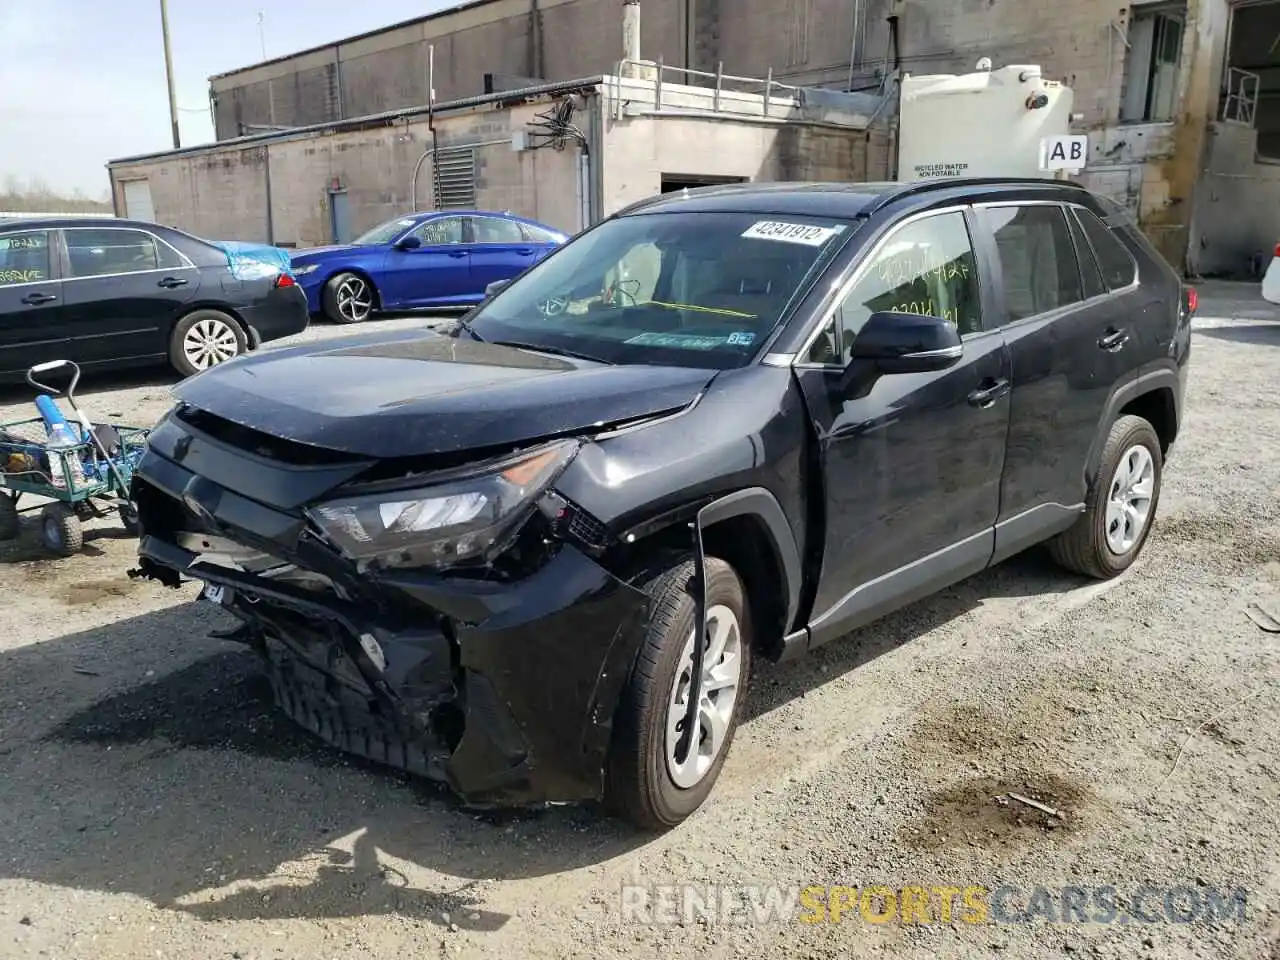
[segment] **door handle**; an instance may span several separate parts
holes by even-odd
[[[21,303],[28,305],[38,305],[51,302],[58,299],[55,295],[44,293],[32,293],[21,299]]]
[[[1129,335],[1127,331],[1123,330],[1118,330],[1111,326],[1104,335],[1097,342],[1098,347],[1109,352],[1114,352],[1120,350],[1129,341]]]
[[[533,255],[535,251],[530,248],[522,248],[514,251],[517,255],[524,256],[528,256]]]
[[[982,386],[968,394],[967,401],[970,405],[980,409],[986,409],[994,405],[995,401],[1008,392],[1010,385],[1008,380],[1003,378],[996,380],[989,378],[982,381]]]
[[[158,282],[158,286],[169,289],[187,285],[188,281],[184,278],[170,277],[165,277]]]
[[[461,258],[467,256],[467,251],[448,251],[448,256],[452,258]]]

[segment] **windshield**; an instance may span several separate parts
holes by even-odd
[[[810,286],[852,231],[852,223],[836,219],[735,213],[642,213],[608,221],[572,241],[515,280],[471,315],[467,326],[482,339],[576,354],[613,363],[648,363],[726,369],[747,363],[796,297]]]
[[[373,228],[351,242],[357,245],[377,245],[389,243],[403,231],[415,225],[417,221],[411,218],[400,217],[383,223]]]

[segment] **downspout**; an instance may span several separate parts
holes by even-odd
[[[434,124],[434,102],[435,98],[434,79],[434,43],[428,46],[428,108],[427,119],[432,142],[431,151],[432,162],[433,208],[437,205],[440,193],[439,186],[439,171],[436,156],[438,152],[438,133]],[[417,169],[415,169],[413,188],[413,212],[418,212],[416,197]]]
[[[335,45],[334,49],[335,55],[335,83],[337,120],[344,120],[344,114],[342,72],[342,65],[340,57],[340,45]]]
[[[274,245],[275,240],[274,233],[273,216],[272,185],[270,165],[270,149],[269,145],[264,145],[263,150],[264,163],[266,220],[267,243]]]

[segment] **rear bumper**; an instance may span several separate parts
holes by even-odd
[[[617,579],[571,545],[564,545],[542,567],[519,582],[500,583],[401,571],[394,577],[362,578],[365,597],[343,601],[335,591],[316,591],[207,562],[175,542],[171,522],[181,508],[182,467],[150,452],[141,465],[135,490],[142,528],[138,574],[176,585],[185,577],[224,587],[223,606],[244,623],[237,636],[263,654],[280,706],[294,719],[338,748],[446,783],[468,803],[487,807],[595,799],[601,797],[614,711],[632,659],[645,631],[648,596]],[[259,537],[221,521],[213,510],[219,536],[261,544]],[[219,504],[234,513],[230,491]]]
[[[306,331],[309,324],[309,315],[306,296],[299,286],[272,289],[264,299],[241,311],[243,319],[250,329],[250,338],[260,343],[272,341]]]

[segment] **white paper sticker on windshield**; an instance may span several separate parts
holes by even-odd
[[[741,236],[745,238],[751,238],[801,244],[811,246],[822,246],[829,238],[843,231],[843,225],[828,227],[778,221],[758,221],[750,226]]]

